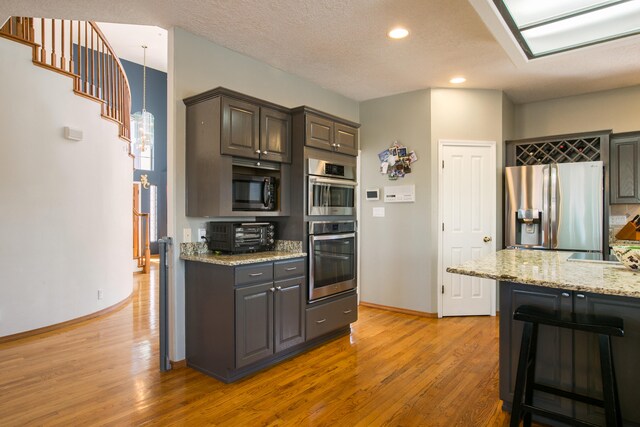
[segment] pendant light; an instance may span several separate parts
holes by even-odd
[[[143,104],[142,111],[135,112],[131,117],[131,139],[134,146],[134,153],[138,153],[138,157],[145,157],[150,158],[154,143],[154,118],[152,114],[146,110],[146,52],[147,46],[142,45],[144,54],[143,58]],[[140,165],[140,159],[136,159],[136,163]]]

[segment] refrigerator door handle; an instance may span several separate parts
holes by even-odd
[[[544,165],[542,170],[543,172],[543,188],[542,201],[543,205],[542,210],[541,228],[542,238],[542,246],[546,248],[550,248],[550,244],[549,233],[550,229],[549,222],[549,169],[550,165]]]
[[[550,188],[549,192],[550,196],[550,203],[549,210],[550,216],[549,220],[550,228],[550,248],[555,250],[558,246],[558,232],[560,199],[559,182],[558,169],[557,164],[552,164],[550,167]]]

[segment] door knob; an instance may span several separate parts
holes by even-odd
[[[492,238],[489,236],[485,236],[483,239],[484,242],[488,242],[492,241]]]

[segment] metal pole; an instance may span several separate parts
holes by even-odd
[[[159,281],[159,315],[160,319],[159,334],[159,346],[160,372],[171,370],[171,365],[168,350],[168,306],[167,302],[168,298],[168,253],[169,247],[172,243],[171,237],[164,237],[158,240],[159,245],[160,265],[159,270],[160,274]]]

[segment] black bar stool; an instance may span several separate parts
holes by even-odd
[[[541,408],[532,405],[533,391],[536,390],[592,405],[605,408],[606,426],[622,426],[622,420],[614,369],[610,336],[624,336],[623,320],[617,317],[573,314],[569,317],[525,305],[517,308],[512,318],[525,322],[522,338],[514,395],[510,427],[517,427],[522,419],[525,427],[531,426],[531,418],[533,414],[564,422],[574,426],[595,426],[593,424]],[[603,390],[603,396],[602,400],[541,384],[535,383],[535,370],[538,328],[539,324],[571,329],[598,334],[601,365],[601,371]]]

